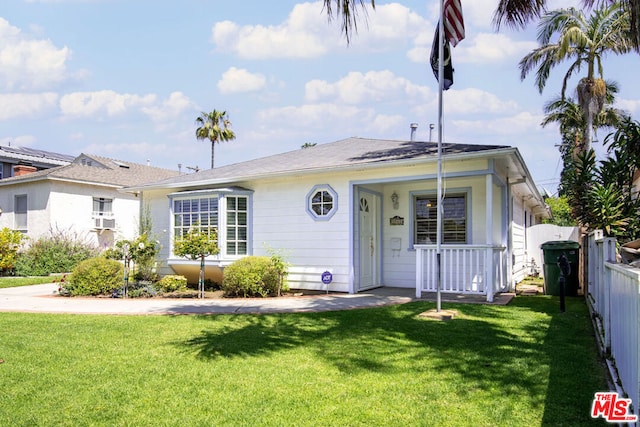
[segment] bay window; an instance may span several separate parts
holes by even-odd
[[[188,191],[169,195],[171,201],[172,217],[172,233],[171,240],[185,236],[190,229],[195,228],[203,231],[212,229],[216,230],[220,252],[219,256],[223,258],[247,255],[251,252],[249,235],[250,225],[250,190],[217,189],[219,190],[212,190]]]

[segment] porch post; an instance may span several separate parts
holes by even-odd
[[[494,293],[493,260],[493,249],[492,245],[493,239],[493,179],[492,174],[487,174],[485,178],[486,184],[486,238],[487,248],[485,254],[485,289],[488,302],[493,302]]]
[[[424,251],[420,248],[416,248],[416,298],[421,298],[422,294],[422,287],[424,271]]]

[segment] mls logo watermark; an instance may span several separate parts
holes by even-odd
[[[632,423],[638,421],[638,416],[630,413],[631,399],[622,398],[615,392],[597,392],[595,395],[592,406],[591,414],[592,418],[603,417],[607,422],[616,423]]]

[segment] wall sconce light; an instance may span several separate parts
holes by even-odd
[[[398,200],[399,198],[395,190],[391,196],[391,200],[393,205],[393,209],[397,210],[399,206]]]

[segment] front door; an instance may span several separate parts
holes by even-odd
[[[379,197],[371,193],[361,192],[359,200],[359,230],[360,234],[359,243],[359,282],[358,291],[377,286],[379,285],[378,270],[379,251],[378,218],[377,213],[379,202]]]

